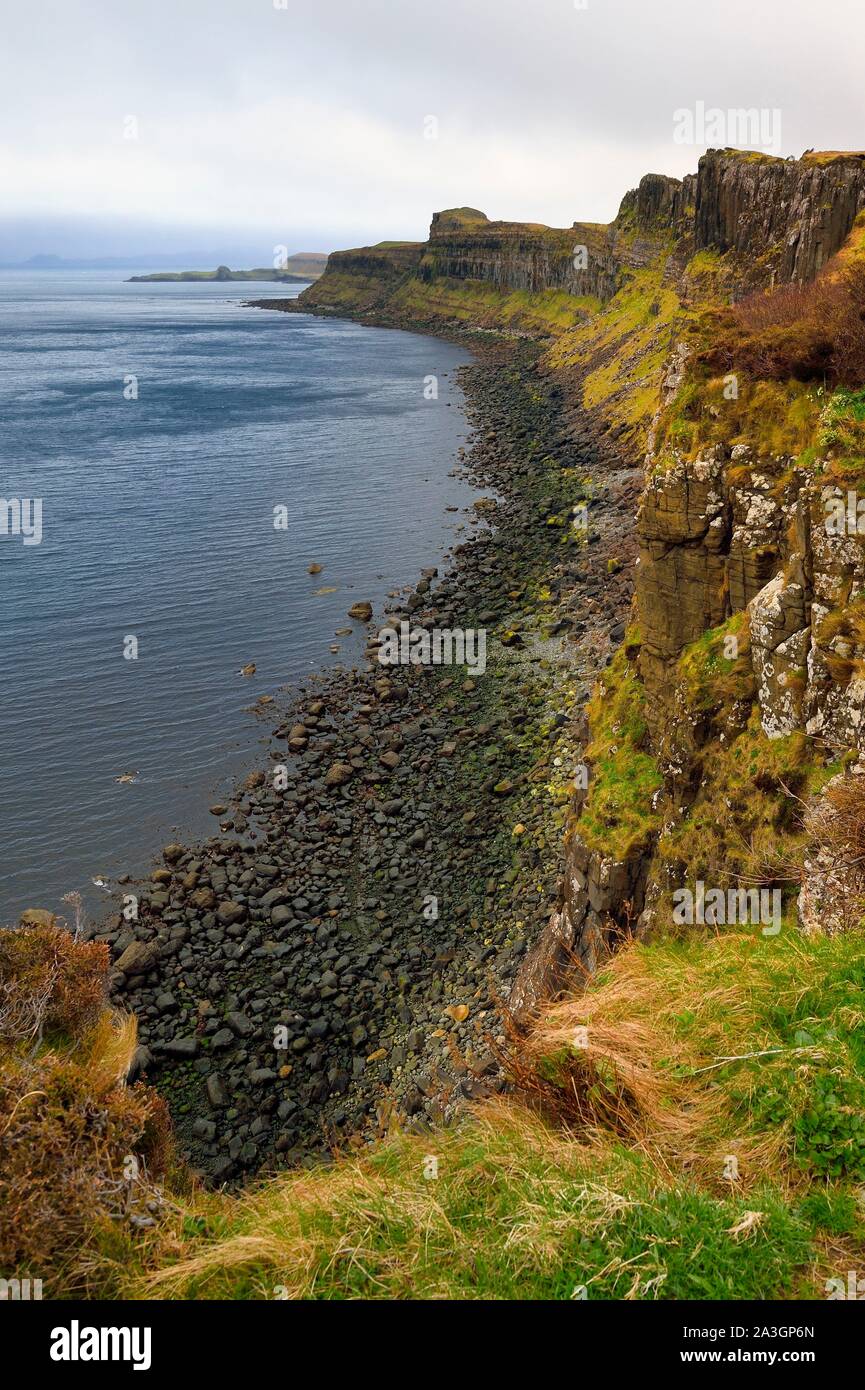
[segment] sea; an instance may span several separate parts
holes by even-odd
[[[216,829],[208,807],[263,758],[260,697],[294,688],[310,673],[363,660],[363,628],[346,617],[352,603],[369,599],[380,616],[387,594],[416,581],[422,568],[440,564],[467,527],[466,509],[478,494],[454,472],[467,429],[456,372],[471,359],[464,348],[422,335],[245,306],[249,298],[290,297],[304,288],[240,282],[127,282],[131,271],[0,271],[0,924],[13,922],[27,906],[69,913],[64,897],[78,892],[91,912],[123,873],[145,873],[169,839],[192,841]]]

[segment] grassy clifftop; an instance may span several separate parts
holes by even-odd
[[[332,254],[323,278],[301,296],[299,308],[364,316],[401,326],[425,326],[437,331],[492,330],[549,338],[548,366],[560,375],[574,399],[632,449],[643,450],[660,398],[664,372],[675,338],[705,309],[747,289],[810,281],[844,244],[865,201],[865,157],[856,153],[809,153],[797,162],[735,150],[707,152],[696,174],[681,180],[649,174],[623,200],[617,217],[608,225],[576,222],[568,229],[490,220],[478,209],[462,207],[435,214],[425,243],[389,243]]]

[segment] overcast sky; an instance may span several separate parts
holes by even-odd
[[[624,193],[648,170],[680,175],[694,168],[707,140],[684,146],[673,138],[675,110],[751,107],[780,111],[782,155],[814,148],[865,148],[865,6],[857,0],[588,0],[585,9],[565,0],[190,0],[3,0],[0,87],[0,259],[51,251],[65,256],[201,248],[269,263],[276,244],[294,250],[327,250],[389,238],[424,238],[432,210],[467,203],[491,216],[567,226],[576,219],[608,221]]]

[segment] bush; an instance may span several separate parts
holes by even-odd
[[[94,1021],[104,1004],[109,953],[106,943],[77,943],[68,932],[48,925],[0,930],[0,1046],[41,1039],[45,1033],[56,1031],[72,1036]]]
[[[772,291],[753,293],[717,316],[717,340],[700,358],[713,370],[727,372],[741,370],[760,378],[806,381],[823,380],[833,385],[858,386],[865,382],[865,262],[862,258],[837,256],[813,281],[802,285],[786,285]]]
[[[167,1159],[168,1116],[163,1104],[146,1086],[119,1086],[115,1075],[109,1081],[89,1057],[79,1061],[48,1053],[30,1065],[0,1074],[0,1270],[6,1278],[12,1274],[43,1278],[50,1296],[82,1282],[68,1262],[78,1263],[111,1222],[147,1222],[144,1208],[150,1195],[140,1176],[160,1177]]]
[[[0,1276],[42,1278],[49,1296],[88,1290],[93,1251],[128,1241],[136,1230],[153,1224],[149,1213],[159,1203],[151,1182],[165,1171],[169,1150],[169,1120],[164,1103],[146,1086],[125,1087],[125,1080],[136,1044],[135,1020],[104,1008],[108,954],[105,944],[76,941],[70,933],[45,924],[0,931]]]

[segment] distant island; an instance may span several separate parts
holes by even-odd
[[[324,272],[328,256],[322,253],[300,253],[286,258],[283,268],[258,268],[247,270],[232,270],[223,264],[213,271],[191,270],[175,272],[158,272],[130,277],[130,282],[201,281],[251,281],[308,282],[318,280]]]

